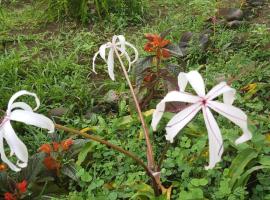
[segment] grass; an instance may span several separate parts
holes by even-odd
[[[124,34],[128,40],[137,47],[141,55],[147,54],[143,51],[144,42],[144,33],[159,33],[172,27],[168,39],[177,42],[182,34],[187,31],[192,31],[198,39],[201,30],[206,29],[206,20],[214,11],[213,3],[205,4],[206,1],[192,0],[172,0],[168,1],[156,0],[150,2],[147,18],[143,24],[132,27],[121,27],[121,19],[115,19],[114,25],[107,21],[94,24],[89,27],[84,27],[72,22],[46,22],[42,8],[38,3],[23,3],[16,2],[2,8],[0,36],[0,90],[1,94],[0,108],[5,109],[8,100],[13,93],[19,90],[24,89],[37,93],[42,102],[41,112],[47,115],[51,108],[65,107],[69,109],[68,114],[62,118],[62,122],[80,128],[98,125],[102,128],[97,132],[102,136],[135,152],[139,152],[143,146],[139,134],[138,122],[134,120],[128,127],[123,128],[118,124],[122,116],[129,115],[129,102],[127,86],[119,69],[117,75],[117,81],[113,82],[107,77],[105,64],[101,61],[98,65],[98,76],[91,72],[92,57],[100,45],[108,40],[115,34]],[[217,26],[215,35],[210,39],[213,41],[211,51],[202,52],[194,39],[190,48],[186,66],[187,70],[198,69],[204,74],[210,87],[216,83],[221,76],[229,79],[236,77],[231,85],[239,91],[235,104],[247,112],[255,134],[269,134],[270,98],[270,59],[269,46],[270,40],[269,25],[251,23],[247,26],[242,26],[236,29],[228,29],[223,26]],[[118,164],[123,160],[123,156],[111,151],[100,145],[95,145],[95,151],[104,153],[93,153],[93,160],[88,164],[92,167],[85,168],[95,181],[118,186],[114,188],[123,199],[132,192],[131,185],[145,180],[144,172],[138,171],[138,167],[132,165],[130,161],[122,165]],[[199,146],[207,143],[204,135],[199,142],[195,142],[188,136],[184,136],[187,143],[178,141],[180,145],[182,161],[173,155],[180,149],[170,151],[163,170],[164,174],[163,180],[168,184],[176,180],[171,176],[179,164],[184,167],[176,179],[196,177],[192,170],[188,170],[188,164],[184,162],[189,142],[193,141],[194,146]],[[43,132],[21,126],[24,140],[35,145],[30,151],[34,152],[36,148],[50,138],[45,137]],[[115,90],[126,98],[120,103],[116,102],[112,105],[107,105],[104,96],[109,90]],[[225,125],[224,132],[229,132],[223,137],[229,140],[240,132],[233,130],[231,125],[219,118],[220,123]],[[82,184],[81,188],[87,191],[90,197],[95,198],[92,194],[107,195],[98,190],[99,186],[91,184],[91,188]],[[207,175],[214,180],[221,180],[221,174],[215,175],[200,168],[197,173]],[[156,152],[161,151],[163,133],[158,133],[155,137],[160,144],[155,145]],[[252,83],[257,83],[256,91],[245,92],[240,89]],[[193,125],[196,133],[204,123],[198,119],[200,125]],[[175,186],[182,189],[187,187],[188,181]],[[204,158],[204,162],[198,161],[202,167],[208,158]],[[211,198],[211,191],[214,187],[209,189],[208,199]],[[194,157],[198,156],[198,150],[194,149]],[[85,115],[92,112],[90,119]],[[121,117],[116,113],[121,109]],[[30,136],[26,135],[26,130],[30,132]],[[100,159],[99,163],[92,161]],[[173,197],[177,197],[177,194],[173,193]],[[199,132],[204,134],[205,130]],[[205,192],[208,188],[203,188]]]

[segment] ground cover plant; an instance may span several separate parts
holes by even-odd
[[[125,5],[119,1],[111,7],[109,1],[82,1],[73,8],[69,6],[72,1],[14,1],[1,1],[0,14],[0,71],[1,94],[0,105],[2,116],[0,133],[2,141],[0,171],[0,198],[5,199],[184,199],[270,199],[269,179],[270,171],[270,128],[269,123],[270,89],[270,53],[269,10],[270,2],[265,0],[227,1],[174,0],[170,1],[141,1],[136,5]],[[219,87],[224,88],[224,99],[218,94],[208,98]],[[14,101],[8,103],[13,94],[27,94]],[[77,8],[82,9],[78,16],[73,13]],[[203,112],[187,112],[192,108]],[[129,13],[128,8],[134,7],[134,13]]]

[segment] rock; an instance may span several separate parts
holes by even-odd
[[[218,12],[218,16],[221,17],[225,18],[227,21],[240,20],[243,18],[243,11],[241,9],[233,8],[220,8]]]
[[[110,103],[117,103],[119,99],[119,96],[116,91],[112,90],[109,90],[105,95],[103,99],[105,101],[103,102]]]
[[[247,0],[247,4],[253,6],[263,6],[265,2],[265,0]]]
[[[229,22],[228,21],[227,26],[230,28],[237,28],[242,25],[246,24],[244,21],[234,20]]]
[[[50,117],[61,117],[68,113],[68,109],[64,107],[58,107],[60,108],[55,108],[50,110],[48,114]]]
[[[204,50],[206,50],[209,46],[211,42],[210,40],[210,36],[212,33],[212,31],[208,29],[204,30],[199,36],[199,41],[200,47]]]

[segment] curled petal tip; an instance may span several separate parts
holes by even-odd
[[[172,138],[168,135],[165,135],[166,140],[170,142],[171,143],[173,143],[174,138]]]

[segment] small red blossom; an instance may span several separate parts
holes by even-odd
[[[157,77],[154,73],[150,73],[146,75],[143,80],[148,83],[149,83],[155,80]]]
[[[25,193],[27,189],[27,182],[28,181],[24,180],[21,182],[16,184],[16,187],[20,193]]]
[[[58,171],[60,167],[60,163],[56,160],[50,156],[49,156],[45,158],[43,162],[47,169],[50,170],[56,170]]]
[[[72,139],[69,139],[62,141],[61,144],[63,150],[68,150],[73,143],[73,140]]]
[[[7,200],[16,200],[16,198],[12,193],[8,192],[7,191],[4,195],[4,199]]]
[[[52,142],[53,149],[54,151],[58,151],[60,146],[60,144],[56,142]]]
[[[158,59],[159,58],[169,58],[170,56],[170,55],[169,51],[165,48],[170,42],[169,40],[165,40],[165,39],[156,34],[146,34],[145,36],[148,41],[145,45],[144,48],[145,51],[150,52],[155,52]]]
[[[3,171],[5,171],[7,169],[7,165],[3,163],[1,163],[0,166],[0,172]]]
[[[38,151],[44,152],[45,153],[50,154],[52,149],[51,150],[51,145],[49,144],[45,144],[41,145],[41,146]]]

